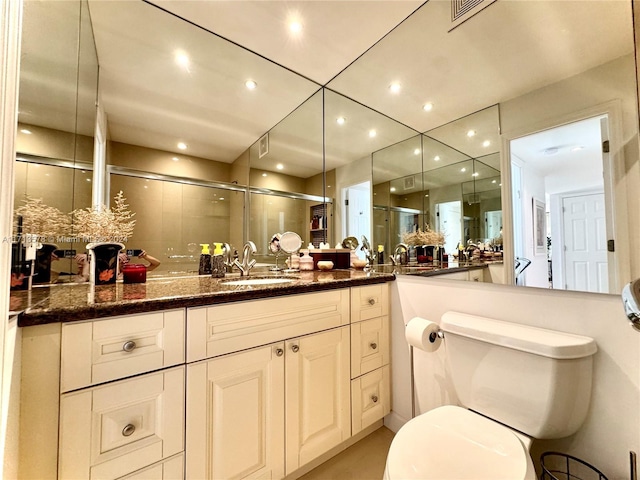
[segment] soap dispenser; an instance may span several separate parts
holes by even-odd
[[[218,243],[214,242],[214,252],[213,252],[211,272],[213,278],[224,278],[226,269],[224,261],[223,243]]]
[[[210,256],[209,244],[200,244],[201,248],[202,248],[201,252],[200,259],[198,274],[203,275],[212,274],[211,254]]]

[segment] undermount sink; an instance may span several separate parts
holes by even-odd
[[[294,282],[298,280],[297,278],[285,277],[270,277],[266,278],[251,278],[231,280],[223,281],[219,283],[230,286],[253,286],[270,285],[274,285]]]

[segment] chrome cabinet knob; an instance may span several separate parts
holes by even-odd
[[[299,350],[299,345],[295,344],[291,346],[291,350],[295,353],[297,353]]]
[[[122,435],[126,437],[131,436],[135,431],[135,426],[131,424],[127,424],[123,429],[122,431]]]
[[[126,352],[132,352],[136,347],[136,342],[134,341],[128,341],[124,343],[122,347],[122,350]]]
[[[368,302],[370,305],[374,305],[376,302],[374,298],[370,298],[368,301]]]
[[[378,401],[378,397],[377,395],[373,395],[372,394],[371,399],[374,403],[377,403]]]
[[[280,357],[283,356],[284,352],[285,351],[281,348],[278,348],[275,350],[276,356]]]
[[[370,348],[374,350],[377,349],[377,343],[373,342],[371,343],[370,344]]]

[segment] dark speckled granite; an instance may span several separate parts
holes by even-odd
[[[58,322],[66,322],[168,309],[208,305],[342,288],[393,281],[395,276],[389,273],[375,273],[351,270],[334,270],[326,272],[315,271],[295,273],[296,280],[292,283],[252,286],[234,286],[224,285],[225,280],[238,279],[242,277],[215,279],[207,276],[149,279],[145,284],[124,284],[119,282],[115,285],[91,287],[87,284],[57,285],[35,288],[29,292],[21,291],[11,292],[11,311],[19,313],[19,326],[27,326]],[[262,277],[266,275],[253,275],[251,277]]]

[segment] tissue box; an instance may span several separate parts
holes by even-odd
[[[334,265],[334,269],[350,269],[350,249],[314,249],[309,251],[310,256],[314,259],[314,269],[318,269],[317,264],[318,261],[328,260],[332,261]]]

